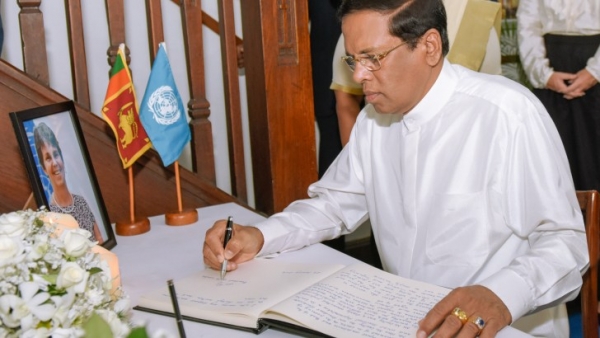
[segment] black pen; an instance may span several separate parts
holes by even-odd
[[[178,328],[180,338],[184,338],[186,337],[183,324],[182,316],[179,307],[176,294],[174,285],[172,280],[168,280],[167,282],[169,289],[170,295],[172,302],[175,316]]]
[[[231,216],[229,216],[227,222],[224,238],[224,242],[223,246],[224,250],[226,246],[228,242],[231,238],[233,230],[233,221]],[[224,279],[226,273],[227,261],[225,258],[222,264],[221,271],[220,275],[221,279]]]

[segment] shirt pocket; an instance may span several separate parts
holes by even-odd
[[[426,256],[435,264],[447,266],[468,267],[480,267],[487,258],[489,251],[488,224],[485,209],[485,195],[482,191],[474,193],[454,194],[435,194],[433,204],[435,211],[429,214],[425,223],[427,227],[426,244]]]

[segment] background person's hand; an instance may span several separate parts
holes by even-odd
[[[576,74],[560,72],[553,72],[548,81],[546,85],[546,88],[554,91],[558,93],[563,94],[568,90],[568,86],[571,81],[575,79],[577,75]]]
[[[437,329],[435,337],[495,337],[496,333],[512,322],[512,317],[508,309],[499,297],[486,287],[478,285],[462,287],[454,289],[431,309],[425,317],[419,324],[418,338],[426,338]],[[457,316],[452,313],[457,307],[464,311],[469,319],[463,324]],[[479,327],[472,322],[479,317],[484,320],[485,324],[480,334]]]
[[[233,226],[233,234],[224,250],[223,246],[226,224],[226,220],[218,220],[211,228],[207,230],[203,249],[204,263],[208,266],[219,271],[224,258],[228,260],[227,271],[231,271],[237,269],[237,264],[253,259],[258,253],[262,247],[264,242],[264,238],[261,231],[254,227],[235,224]]]
[[[566,99],[572,99],[584,96],[586,91],[590,88],[599,82],[585,69],[583,69],[575,74],[575,78],[569,81],[566,89],[563,96]]]

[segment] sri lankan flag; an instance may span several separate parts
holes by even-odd
[[[117,148],[124,168],[128,168],[147,150],[151,147],[151,142],[139,119],[139,109],[133,84],[130,72],[128,68],[124,54],[124,44],[121,44],[113,67],[110,74],[110,78],[102,110],[102,115],[113,131],[115,135]]]

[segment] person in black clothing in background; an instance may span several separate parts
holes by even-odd
[[[318,156],[318,175],[320,179],[342,149],[342,144],[340,138],[336,108],[335,95],[333,91],[329,89],[332,77],[332,61],[336,45],[341,32],[341,23],[337,17],[337,9],[342,0],[309,0],[308,4],[310,25],[310,37],[315,117],[319,131],[320,137]],[[344,238],[342,237],[324,243],[340,251],[344,250]]]
[[[0,14],[0,55],[1,57],[3,44],[4,37],[4,33],[3,29],[2,20],[1,11]],[[0,1],[0,8],[2,7],[1,4],[2,4],[1,0]]]
[[[339,132],[335,107],[335,95],[329,88],[332,76],[332,66],[331,61],[333,57],[337,41],[341,33],[341,24],[336,15],[338,1],[330,0],[309,0],[310,39],[311,51],[315,117],[318,125],[320,135],[319,156],[319,179],[342,149]]]

